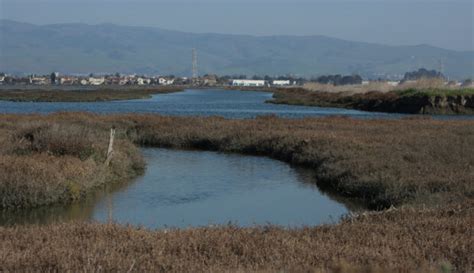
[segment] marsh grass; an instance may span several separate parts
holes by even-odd
[[[401,84],[394,86],[386,82],[376,82],[372,81],[368,84],[350,85],[343,85],[337,86],[330,84],[323,84],[312,82],[304,84],[303,89],[310,91],[324,92],[333,93],[345,93],[348,95],[361,94],[375,91],[384,93],[392,91],[398,91],[410,89],[415,90],[423,90],[427,89],[446,90],[461,91],[468,89],[460,86],[454,86],[446,85],[444,79],[428,78],[422,78],[416,81],[401,82]]]
[[[84,168],[93,162],[103,162],[108,138],[107,133],[111,126],[115,126],[122,156],[117,156],[116,162],[130,166],[114,170],[121,176],[121,170],[128,170],[136,162],[140,162],[135,145],[187,149],[197,149],[267,156],[299,166],[310,168],[315,172],[319,186],[336,192],[340,195],[363,199],[370,208],[385,208],[409,203],[418,204],[446,203],[472,198],[474,192],[474,121],[443,121],[427,119],[382,120],[359,120],[342,117],[294,119],[285,119],[269,116],[248,120],[230,120],[218,117],[168,117],[153,115],[98,115],[83,113],[61,113],[46,116],[36,115],[0,115],[0,128],[13,134],[13,138],[3,138],[7,143],[3,145],[2,156],[31,160],[32,155],[48,158],[76,160]],[[49,175],[65,173],[66,168],[53,170]],[[35,131],[33,141],[23,140],[25,136]],[[18,172],[16,180],[29,181],[27,177]],[[16,168],[10,165],[4,175]],[[76,139],[77,143],[69,144],[68,139]],[[4,179],[3,185],[12,185]],[[86,175],[94,171],[83,171]],[[72,137],[83,134],[80,138]]]
[[[105,130],[66,122],[30,119],[18,123],[13,120],[2,120],[0,127],[0,167],[2,171],[0,175],[0,208],[7,209],[29,208],[59,203],[68,203],[82,198],[91,190],[112,181],[117,180],[127,179],[140,173],[145,165],[137,148],[130,141],[120,140],[116,143],[116,151],[114,159],[110,167],[103,166],[107,149],[108,136]]]
[[[98,186],[118,178],[127,179],[143,169],[143,161],[135,145],[187,149],[191,148],[267,156],[315,170],[319,186],[329,188],[341,195],[363,199],[370,208],[391,208],[381,212],[370,212],[345,217],[339,224],[289,229],[272,226],[245,228],[234,226],[193,228],[152,231],[142,228],[114,224],[62,223],[44,226],[24,226],[0,227],[0,271],[41,272],[306,272],[472,272],[474,238],[471,233],[474,216],[474,121],[444,121],[427,118],[413,118],[398,120],[358,120],[345,117],[311,118],[296,120],[265,116],[247,120],[229,120],[218,117],[169,117],[153,115],[100,115],[85,113],[58,113],[50,115],[0,115],[0,193],[3,208],[36,206],[59,202],[70,202]],[[102,169],[110,127],[117,127],[116,153],[110,168]]]
[[[101,88],[90,90],[71,90],[49,89],[8,89],[0,90],[0,100],[20,102],[91,102],[102,101],[125,100],[150,98],[153,94],[161,94],[182,91],[182,87],[166,87],[123,87],[112,89],[114,88]]]
[[[343,88],[349,88],[348,91],[313,91],[301,88],[282,88],[274,90],[273,99],[268,101],[268,103],[312,106],[350,108],[367,111],[388,112],[415,114],[474,114],[474,89],[470,88],[434,88],[428,87],[420,89],[418,88],[395,88],[389,91],[371,90],[364,87],[353,87],[356,88],[363,88],[363,90],[350,90],[350,87],[340,87]]]
[[[0,226],[0,271],[43,272],[212,272],[329,272],[350,273],[375,272],[470,272],[474,261],[472,255],[474,240],[470,233],[474,211],[471,203],[452,207],[432,209],[396,209],[378,213],[366,213],[344,219],[339,224],[314,227],[305,227],[289,229],[272,226],[241,228],[234,226],[210,227],[151,231],[147,229],[110,224],[68,223],[45,226],[21,226],[6,228]]]

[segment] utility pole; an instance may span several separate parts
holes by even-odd
[[[197,56],[197,52],[195,48],[193,48],[192,51],[192,81],[194,85],[197,81],[198,77],[198,71]]]
[[[442,59],[439,59],[439,71],[442,75],[446,77],[446,81],[447,79],[449,82],[449,77],[445,76],[444,73],[444,63]]]

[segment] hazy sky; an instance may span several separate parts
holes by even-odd
[[[212,32],[234,34],[269,35],[282,34],[307,35],[324,35],[351,40],[382,43],[393,45],[406,45],[429,44],[445,48],[461,50],[474,50],[474,0],[333,0],[329,1],[317,0],[310,1],[288,0],[213,0],[177,0],[171,1],[127,0],[0,0],[0,18],[40,24],[75,22],[94,24],[99,23],[113,23],[125,25],[150,26],[192,32]]]

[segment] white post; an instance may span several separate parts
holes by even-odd
[[[112,158],[113,152],[113,145],[115,134],[115,128],[113,127],[110,132],[110,136],[108,149],[107,156],[105,163],[106,166],[109,166],[110,162]]]

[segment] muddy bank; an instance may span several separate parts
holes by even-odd
[[[183,91],[184,87],[174,86],[170,87],[164,86],[149,87],[129,86],[105,87],[100,87],[94,88],[77,86],[79,87],[69,87],[69,89],[61,89],[55,86],[51,86],[40,88],[29,87],[20,88],[13,86],[10,88],[4,88],[0,90],[0,100],[19,102],[87,102],[110,101],[140,99],[151,98],[152,95],[169,93]]]
[[[279,89],[275,91],[273,100],[268,101],[269,103],[312,106],[327,107],[336,107],[361,110],[366,111],[395,113],[414,114],[465,114],[469,115],[474,114],[474,91],[470,89],[456,91],[450,90],[408,90],[384,92],[371,91],[366,93],[354,94],[347,92],[326,92],[310,91],[303,89]]]

